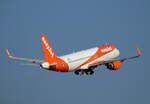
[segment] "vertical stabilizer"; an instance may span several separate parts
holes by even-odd
[[[46,62],[53,63],[57,57],[49,43],[45,35],[42,35],[41,38],[42,45],[45,59]]]

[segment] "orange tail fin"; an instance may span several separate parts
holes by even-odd
[[[54,61],[57,57],[49,43],[48,40],[47,40],[45,35],[42,35],[41,38],[42,45],[45,59],[46,62],[50,62],[50,63],[54,62]]]

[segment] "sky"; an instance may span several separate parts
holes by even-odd
[[[0,104],[74,104],[107,104],[111,103],[116,104],[149,104],[150,85],[149,81],[150,77],[149,60],[150,54],[149,56],[150,49],[149,45],[150,33],[150,0],[1,0],[0,3],[0,64]],[[44,70],[37,67],[25,66],[19,65],[26,62],[9,60],[4,49],[8,48],[11,54],[20,57],[44,59],[40,38],[41,32],[45,32],[46,36],[57,55],[59,56],[94,47],[108,43],[116,46],[120,51],[120,58],[123,57],[133,56],[137,55],[136,50],[136,45],[138,46],[141,52],[141,58],[130,60],[123,63],[121,68],[116,71],[110,71],[104,66],[95,69],[95,74],[92,76],[76,76],[73,72],[66,73],[62,73]]]

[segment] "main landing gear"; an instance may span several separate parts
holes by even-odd
[[[77,70],[74,72],[76,76],[77,75],[93,75],[94,73],[94,71],[90,69],[84,70],[79,70],[81,69]]]

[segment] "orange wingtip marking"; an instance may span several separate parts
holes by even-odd
[[[140,52],[138,46],[136,46],[138,56],[140,56]]]
[[[10,54],[7,48],[5,48],[6,51],[8,56],[10,56]]]

